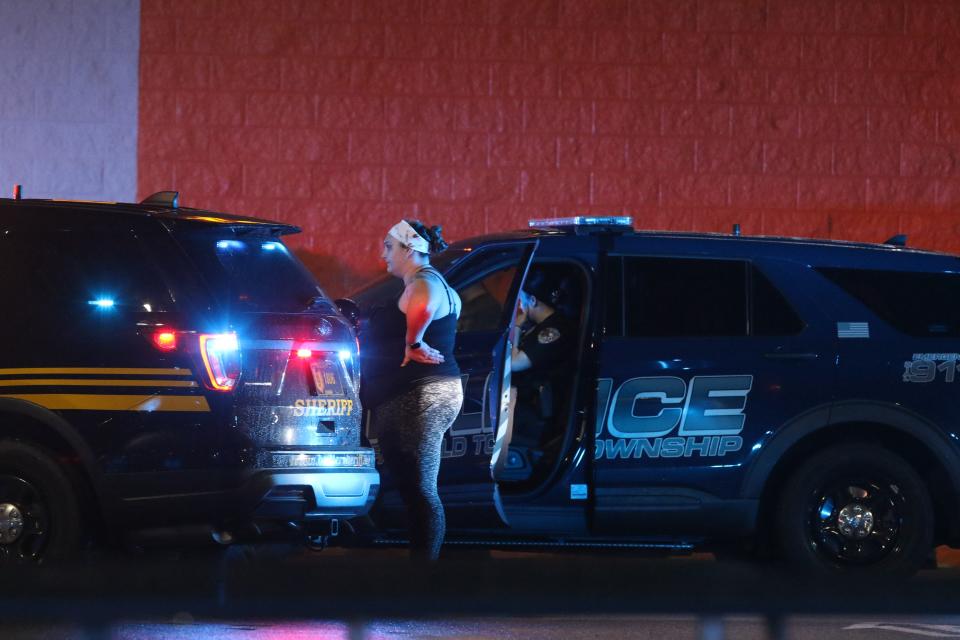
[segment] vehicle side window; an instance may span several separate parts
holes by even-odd
[[[780,292],[758,268],[752,267],[752,312],[751,335],[762,336],[780,336],[795,335],[804,329],[805,324]]]
[[[863,304],[884,321],[899,331],[911,336],[922,337],[960,337],[960,274],[948,273],[904,272],[895,271],[824,267],[817,270]]]
[[[677,337],[746,336],[748,331],[747,312],[747,263],[740,261],[642,257],[625,257],[623,264],[624,317],[624,335],[635,337]]]
[[[139,239],[132,233],[89,234],[75,231],[63,231],[19,238],[17,250],[26,262],[21,267],[31,274],[31,285],[34,289],[33,299],[40,305],[68,314],[88,309],[98,301],[119,311],[158,312],[173,310],[174,302],[160,271],[147,254]]]
[[[517,270],[516,266],[510,266],[492,272],[481,279],[458,289],[458,293],[462,302],[462,308],[457,327],[458,332],[468,332],[493,331],[498,329],[511,285],[516,275]]]

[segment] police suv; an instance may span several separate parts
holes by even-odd
[[[287,531],[316,538],[336,534],[339,520],[367,512],[380,484],[371,449],[360,447],[357,348],[354,333],[311,275],[280,239],[300,229],[281,223],[177,207],[176,193],[166,191],[139,204],[95,203],[0,199],[0,326],[6,341],[0,352],[0,560],[33,561],[70,554],[94,535],[136,531],[147,538],[202,530],[225,542]]]
[[[936,544],[960,545],[960,396],[952,386],[960,381],[960,261],[957,257],[906,248],[902,237],[878,244],[714,234],[634,232],[629,218],[575,218],[533,221],[529,230],[481,237],[454,244],[434,261],[464,300],[456,347],[465,393],[464,408],[445,438],[439,483],[448,521],[448,542],[685,550],[714,544],[774,553],[804,568],[910,573],[928,561]],[[510,331],[519,292],[528,270],[540,270],[568,283],[568,325],[576,327],[574,354],[538,388],[533,421],[511,404]],[[372,540],[383,543],[402,541],[405,527],[401,502],[384,472],[382,499],[371,514]],[[399,295],[399,280],[387,277],[354,294],[362,335],[364,309]]]

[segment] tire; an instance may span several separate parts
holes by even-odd
[[[0,564],[31,564],[46,563],[75,556],[79,548],[83,529],[76,491],[65,470],[58,465],[49,453],[36,446],[18,441],[0,441]]]
[[[779,543],[786,560],[797,568],[814,573],[905,576],[911,575],[924,566],[933,546],[934,515],[928,488],[911,465],[887,449],[867,444],[849,444],[831,447],[809,458],[788,481],[780,495],[776,511]]]

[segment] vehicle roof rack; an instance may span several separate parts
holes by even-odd
[[[574,230],[591,231],[609,230],[614,231],[627,231],[632,230],[633,226],[632,218],[628,216],[574,216],[553,218],[535,219],[528,220],[528,226],[535,229],[552,228],[573,228]]]
[[[886,240],[883,244],[895,246],[905,247],[907,242],[907,234],[898,234]]]
[[[175,191],[161,191],[153,194],[141,201],[141,204],[150,204],[165,205],[177,210],[179,202],[179,192]]]

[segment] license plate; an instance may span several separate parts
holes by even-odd
[[[335,364],[327,361],[317,361],[309,363],[313,377],[315,387],[318,395],[325,396],[344,396],[343,389]]]

